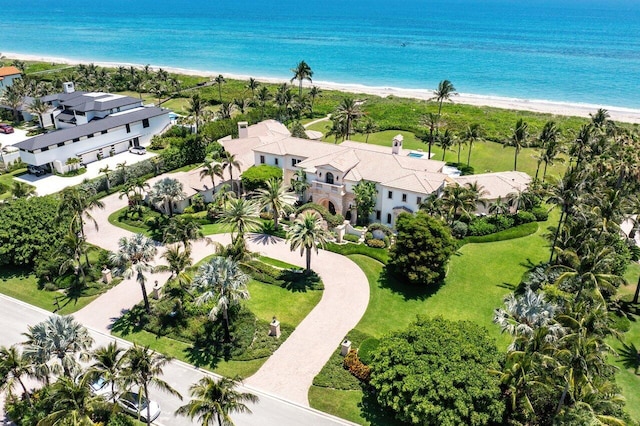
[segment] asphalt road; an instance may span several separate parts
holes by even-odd
[[[241,391],[249,391],[259,396],[260,400],[258,404],[250,405],[253,415],[246,414],[234,415],[233,419],[237,426],[295,426],[299,425],[320,426],[353,425],[347,421],[330,416],[318,411],[297,405],[250,388],[242,387]],[[7,346],[24,341],[23,333],[27,331],[29,325],[33,325],[47,318],[51,313],[45,311],[8,297],[0,295],[0,345]],[[164,369],[164,379],[187,399],[190,385],[198,381],[205,373],[185,363],[173,361]],[[161,405],[162,413],[155,423],[159,425],[170,426],[194,425],[195,423],[184,417],[176,417],[172,414],[183,403],[177,398],[152,389],[150,398],[157,401]],[[116,340],[123,347],[129,347],[130,343],[91,329],[89,329],[98,346],[106,345],[109,341]],[[0,404],[1,412],[5,412]]]

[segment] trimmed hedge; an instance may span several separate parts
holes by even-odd
[[[358,243],[360,239],[360,237],[356,235],[350,234],[345,234],[343,238],[344,240],[349,242]]]
[[[467,243],[483,243],[501,241],[524,237],[535,233],[538,229],[538,222],[530,222],[532,223],[527,223],[501,231],[487,235],[481,236],[469,236],[460,241],[461,242],[460,246],[461,246]]]
[[[389,257],[389,253],[387,249],[369,247],[361,244],[348,244],[340,245],[333,243],[327,243],[325,247],[326,250],[343,255],[360,254],[370,257],[384,264],[388,263]]]

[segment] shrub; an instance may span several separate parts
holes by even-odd
[[[343,367],[348,370],[353,376],[366,383],[368,383],[370,378],[371,370],[368,366],[361,362],[358,356],[357,351],[353,349],[350,349],[348,354],[345,357],[343,361]]]
[[[261,165],[253,166],[246,170],[241,177],[241,181],[244,189],[249,192],[253,191],[257,189],[266,187],[266,182],[272,179],[282,179],[283,171],[278,167],[270,165],[262,164]]]
[[[373,352],[377,349],[380,344],[379,340],[375,338],[368,338],[363,341],[360,345],[358,349],[358,357],[364,364],[369,365],[372,361],[372,356]]]
[[[347,241],[355,243],[358,243],[360,239],[360,237],[356,235],[350,234],[345,234],[343,238],[346,242]]]
[[[546,221],[548,218],[549,214],[547,209],[541,206],[540,206],[533,208],[531,211],[534,215],[537,221],[541,222],[542,221]]]
[[[385,242],[383,240],[379,240],[374,238],[375,239],[371,239],[365,240],[365,244],[370,247],[375,248],[385,248],[386,246]]]
[[[535,215],[531,212],[527,211],[518,211],[514,216],[515,224],[518,225],[533,222],[537,220]]]
[[[189,205],[191,206],[187,206],[183,211],[183,213],[187,214],[191,214],[195,213],[195,210],[193,205]]]
[[[469,226],[465,223],[460,221],[455,221],[452,226],[451,229],[452,234],[455,238],[460,239],[464,238],[467,235]]]
[[[319,213],[327,223],[330,228],[333,228],[344,223],[344,217],[340,214],[332,215],[328,210],[328,209],[318,204],[312,203],[306,203],[298,208],[296,211],[296,215],[306,210],[313,210]]]
[[[488,217],[488,222],[492,224],[496,227],[496,231],[501,231],[509,228],[513,226],[514,221],[511,217],[503,215],[494,215]]]
[[[488,222],[487,218],[479,218],[471,222],[468,227],[468,231],[470,235],[475,236],[481,236],[491,234],[496,232],[496,226]]]
[[[366,241],[367,240],[370,240],[374,238],[372,232],[366,232],[364,237]]]
[[[385,235],[389,237],[393,235],[393,231],[387,226],[383,224],[379,223],[374,223],[367,226],[367,231],[371,232],[372,233],[375,231],[382,231]]]
[[[135,423],[133,419],[127,415],[123,413],[115,413],[110,416],[107,426],[135,426]]]
[[[272,220],[273,218],[273,214],[270,212],[261,212],[260,214],[260,218],[264,220]]]

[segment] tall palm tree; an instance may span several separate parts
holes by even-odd
[[[147,280],[144,273],[154,270],[151,264],[157,252],[157,248],[154,241],[150,238],[142,234],[136,234],[128,238],[123,236],[119,241],[119,250],[115,253],[111,254],[110,259],[116,267],[116,273],[121,274],[127,278],[132,277],[135,273],[136,281],[140,284],[146,311],[150,313],[150,308],[145,284]]]
[[[119,347],[114,340],[106,346],[99,347],[93,351],[92,356],[93,362],[88,369],[86,374],[92,379],[101,378],[111,388],[110,395],[110,400],[115,400],[116,396],[116,385],[120,383],[122,378],[123,358],[125,350]]]
[[[290,244],[291,252],[299,248],[301,256],[306,253],[306,270],[308,274],[311,270],[311,252],[314,248],[317,254],[319,248],[324,246],[331,236],[329,232],[322,226],[322,218],[318,213],[307,211],[297,217],[287,233],[287,240]]]
[[[232,104],[240,113],[241,114],[245,114],[247,110],[252,104],[252,100],[247,98],[234,98]]]
[[[154,268],[154,271],[167,271],[171,273],[171,278],[178,277],[186,270],[192,266],[191,252],[189,248],[183,248],[178,244],[172,244],[167,246],[161,256],[167,263],[167,265],[159,265]]]
[[[260,82],[253,78],[249,78],[247,85],[246,84],[245,88],[251,90],[252,94],[252,98],[254,98],[255,100],[256,94],[256,89],[260,86]]]
[[[224,206],[224,210],[219,221],[222,223],[230,224],[232,233],[235,232],[236,234],[233,240],[236,240],[244,237],[245,232],[251,232],[260,228],[262,222],[259,217],[259,206],[253,201],[242,198],[230,199]]]
[[[70,230],[63,238],[61,246],[59,250],[65,259],[59,267],[59,273],[64,274],[69,268],[73,268],[76,276],[76,285],[79,278],[81,277],[82,286],[86,286],[86,276],[82,262],[82,254],[88,255],[88,245],[84,239],[75,232]],[[79,272],[80,277],[77,276]]]
[[[214,301],[216,302],[210,311],[209,316],[212,321],[215,321],[221,312],[224,321],[226,341],[230,341],[229,317],[228,308],[238,305],[241,300],[249,299],[250,295],[247,289],[247,284],[250,278],[240,268],[238,263],[230,258],[220,257],[213,257],[210,261],[200,266],[192,282],[193,289],[199,293],[195,303],[200,305]]]
[[[298,80],[299,84],[299,96],[302,96],[302,81],[304,80],[312,81],[313,72],[308,64],[304,61],[300,61],[294,69],[291,69],[294,75],[289,82],[293,82],[294,80]]]
[[[551,264],[556,248],[559,234],[571,211],[577,203],[583,187],[586,182],[574,168],[569,168],[565,173],[562,179],[557,182],[557,184],[551,187],[550,194],[546,202],[560,207],[560,216],[558,225],[555,231],[551,246],[549,262]]]
[[[8,347],[0,346],[0,391],[6,391],[10,398],[13,394],[13,389],[17,383],[22,388],[23,394],[30,405],[32,405],[30,394],[23,380],[24,377],[31,378],[37,378],[36,372],[32,363],[32,360],[27,357],[20,351],[16,345]]]
[[[539,157],[536,171],[535,180],[537,180],[538,176],[539,168],[541,164],[545,159],[545,153],[551,145],[557,146],[557,142],[560,132],[556,125],[554,121],[547,121],[543,127],[539,136],[538,135],[538,140],[542,153]]]
[[[431,113],[427,113],[421,120],[421,124],[429,128],[429,134],[422,137],[423,141],[428,143],[428,158],[431,159],[431,153],[432,147],[437,138],[438,133],[439,135],[440,118],[437,114]]]
[[[445,79],[439,82],[438,87],[434,92],[434,97],[431,99],[437,101],[439,105],[438,108],[438,117],[442,116],[441,115],[442,105],[445,100],[450,101],[451,96],[457,95],[456,89],[450,81]]]
[[[96,424],[92,419],[93,414],[103,401],[101,397],[92,394],[88,381],[86,377],[76,381],[68,377],[60,377],[52,386],[51,393],[48,397],[53,401],[53,411],[44,418],[37,425],[44,426],[68,425],[79,426],[87,426]]]
[[[27,339],[24,343],[24,355],[31,359],[37,364],[45,364],[52,359],[56,359],[60,363],[51,368],[54,373],[62,368],[64,376],[70,378],[78,366],[76,359],[77,354],[83,362],[89,359],[89,350],[93,343],[93,339],[89,334],[86,328],[74,320],[73,316],[66,316],[52,315],[45,320],[33,326],[28,326],[28,332],[23,334]]]
[[[528,139],[529,135],[528,130],[528,125],[523,119],[519,119],[516,124],[515,128],[513,129],[513,133],[510,139],[506,141],[505,146],[512,146],[515,148],[514,159],[514,171],[518,170],[517,169],[517,162],[518,156],[522,148],[526,147],[528,144]]]
[[[151,202],[155,204],[161,203],[168,208],[169,216],[173,216],[173,204],[178,201],[184,200],[186,197],[182,183],[175,179],[167,177],[158,181],[153,185],[150,196]]]
[[[219,85],[218,86],[219,98],[220,103],[222,104],[222,98],[221,89],[223,84],[227,82],[226,81],[224,77],[225,76],[219,75],[214,79],[215,84]]]
[[[203,426],[213,426],[217,423],[218,426],[234,426],[234,422],[229,415],[233,413],[251,413],[251,411],[245,403],[257,403],[260,399],[253,394],[240,392],[235,389],[237,385],[237,380],[223,377],[217,380],[209,376],[205,376],[196,383],[191,386],[189,391],[192,398],[187,404],[179,408],[176,412],[177,415],[183,415],[193,419],[197,418],[199,424]]]
[[[468,217],[475,211],[476,207],[475,197],[467,187],[456,184],[454,185],[450,185],[445,188],[442,199],[442,206],[447,212],[447,218],[452,226],[455,218],[461,215]]]
[[[139,394],[149,402],[150,398],[149,388],[153,387],[164,392],[177,396],[181,401],[183,396],[165,381],[159,378],[163,375],[163,369],[171,360],[164,355],[153,352],[148,346],[141,346],[135,344],[125,352],[124,356],[122,373],[124,382],[128,385],[132,385],[137,386]],[[150,417],[150,407],[148,403],[146,407],[147,411],[145,418],[148,426],[151,424]]]
[[[369,117],[365,117],[365,118],[361,124],[358,129],[359,132],[365,135],[365,143],[368,143],[368,139],[370,135],[371,134],[376,132],[379,130],[379,126]]]
[[[190,99],[187,108],[187,113],[194,116],[196,133],[197,134],[200,127],[200,120],[205,107],[205,103],[204,102],[198,93],[194,93]]]
[[[290,181],[290,185],[298,197],[298,201],[303,201],[305,191],[311,186],[307,181],[307,176],[305,171],[301,169],[297,169]]]
[[[287,83],[282,83],[278,88],[274,98],[275,103],[278,107],[279,111],[279,114],[283,116],[282,121],[286,123],[289,118],[289,111],[294,100],[294,96],[291,91]]]
[[[473,144],[477,141],[482,138],[482,129],[479,123],[474,123],[467,126],[463,134],[463,138],[466,142],[468,146],[468,151],[467,166],[470,166],[470,161]]]
[[[8,106],[13,112],[14,122],[19,122],[19,108],[22,104],[24,96],[19,89],[18,85],[14,84],[5,88],[4,92],[0,100],[4,104]]]
[[[105,174],[105,180],[107,189],[107,193],[109,193],[110,189],[110,183],[109,176],[112,171],[112,170],[108,164],[104,167],[99,169],[99,173],[101,173]]]
[[[503,200],[501,196],[499,196],[489,207],[489,213],[491,213],[497,215],[505,215],[510,212],[510,207],[508,203]]]
[[[318,87],[316,86],[312,86],[309,91],[310,104],[309,105],[310,111],[310,115],[313,116],[313,109],[316,98],[318,98],[322,96],[322,90]]]
[[[222,179],[224,171],[223,164],[220,162],[213,160],[206,159],[202,166],[199,175],[201,180],[208,176],[211,180],[213,193],[215,193],[216,184],[215,183],[215,177],[217,176]]]
[[[295,196],[290,190],[290,188],[279,179],[272,178],[266,182],[266,187],[257,189],[256,192],[256,199],[261,208],[268,208],[273,212],[274,222],[274,229],[278,231],[278,224],[279,218],[282,214],[292,210],[292,207],[296,200]]]
[[[256,98],[258,104],[261,108],[261,120],[265,120],[264,119],[265,108],[268,101],[272,99],[272,95],[271,94],[266,86],[262,86],[258,92]]]
[[[126,166],[126,161],[123,161],[123,162],[116,164],[116,168],[119,172],[120,177],[120,181],[123,185],[125,183],[127,179]]]
[[[356,102],[352,97],[344,97],[338,106],[334,114],[336,118],[344,123],[344,129],[343,139],[349,138],[349,135],[353,133],[353,122],[361,117],[363,113],[360,107],[360,103]]]
[[[50,106],[42,101],[41,98],[35,98],[32,102],[29,107],[29,112],[37,115],[39,122],[41,128],[44,128],[44,122],[43,124],[42,114],[45,114],[49,110]]]
[[[227,151],[224,151],[222,157],[222,164],[223,170],[228,168],[230,177],[230,183],[233,184],[233,168],[237,169],[239,173],[241,170],[241,162],[237,159],[235,155]],[[239,185],[238,186],[238,190],[235,194],[239,196],[240,192]]]
[[[449,129],[445,129],[444,133],[437,135],[436,138],[437,144],[441,147],[443,151],[442,156],[442,161],[444,161],[446,153],[453,145],[455,141],[455,137],[453,133]]]

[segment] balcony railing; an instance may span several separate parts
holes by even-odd
[[[329,193],[341,196],[345,195],[345,185],[337,185],[318,181],[314,181],[313,186],[316,191],[320,191],[329,194]]]

